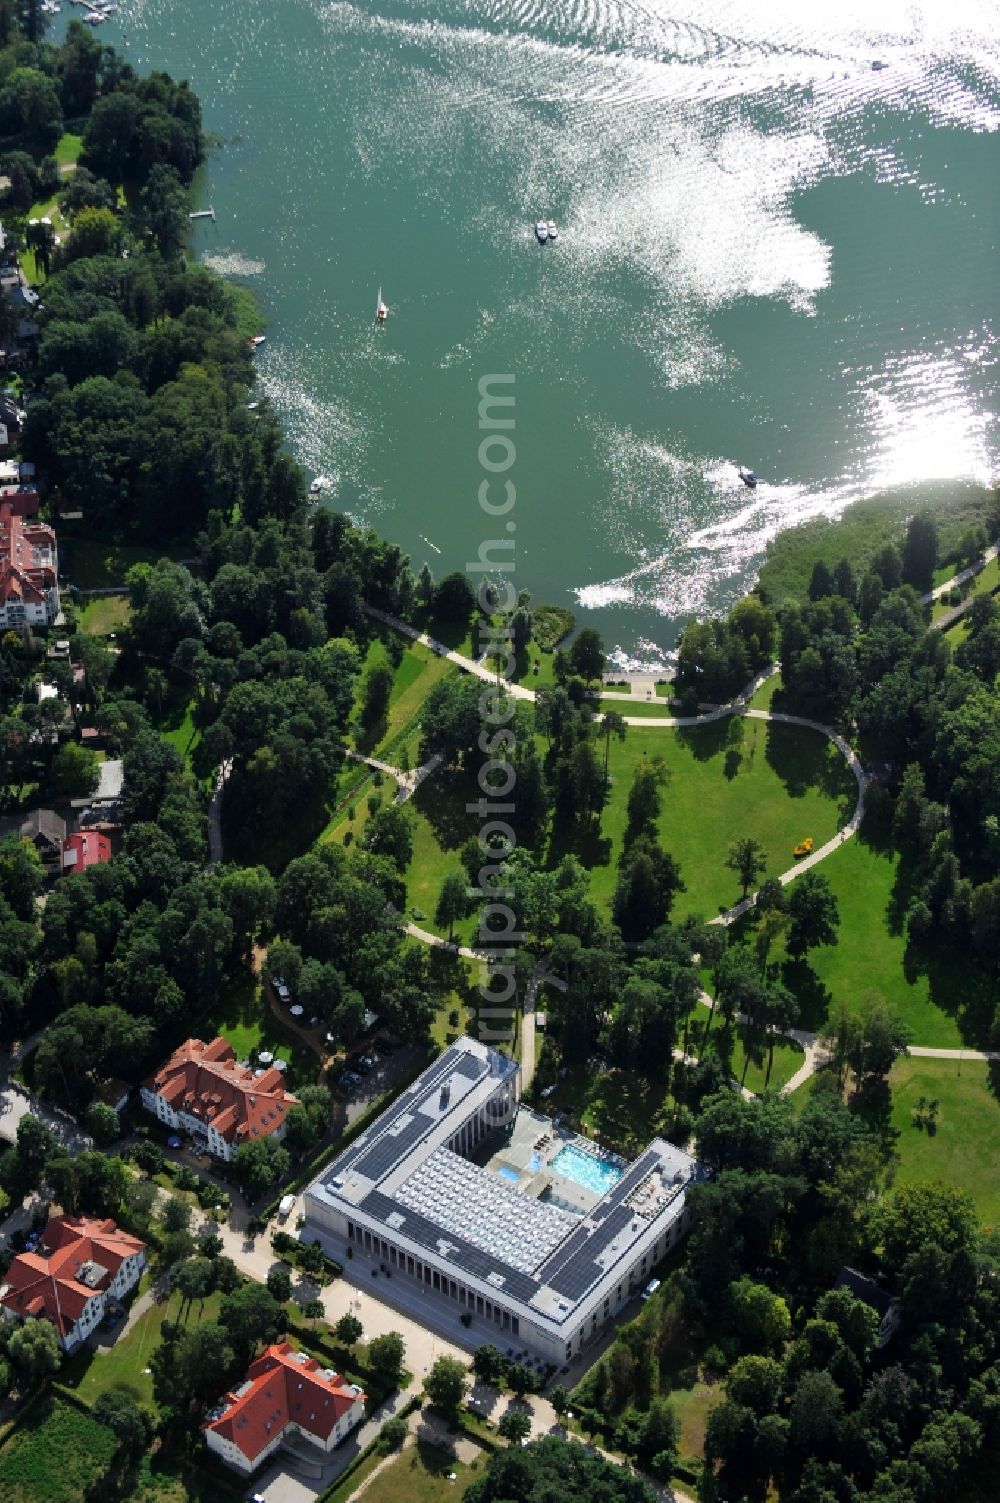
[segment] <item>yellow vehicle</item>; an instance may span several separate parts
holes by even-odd
[[[808,855],[812,852],[814,843],[812,837],[807,837],[799,844],[794,849],[793,853],[796,858],[800,858]]]

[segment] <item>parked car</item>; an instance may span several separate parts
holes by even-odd
[[[651,1298],[661,1286],[661,1280],[653,1278],[647,1285],[643,1291],[641,1297],[644,1302]]]
[[[336,1085],[345,1090],[349,1090],[359,1083],[360,1077],[352,1071],[343,1071],[335,1080]]]
[[[291,992],[283,977],[276,976],[272,978],[272,983],[276,994],[280,1001],[286,1006],[290,1004],[291,1000]]]

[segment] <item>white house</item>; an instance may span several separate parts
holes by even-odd
[[[11,1263],[0,1297],[0,1306],[9,1318],[44,1318],[53,1322],[63,1349],[70,1352],[89,1336],[112,1306],[123,1298],[138,1282],[146,1262],[146,1244],[119,1229],[112,1220],[62,1216],[49,1221],[38,1248],[18,1255]]]
[[[284,1343],[271,1345],[250,1366],[245,1380],[204,1421],[207,1447],[230,1467],[247,1476],[269,1458],[289,1435],[303,1435],[317,1449],[329,1454],[363,1419],[366,1394],[331,1369],[323,1369],[316,1360]]]

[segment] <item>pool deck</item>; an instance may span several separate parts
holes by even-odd
[[[553,1162],[564,1149],[572,1147],[589,1157],[601,1157],[587,1140],[570,1131],[553,1127],[551,1119],[540,1115],[521,1105],[513,1123],[499,1144],[494,1139],[489,1156],[483,1161],[484,1167],[517,1185],[522,1192],[534,1198],[546,1198],[562,1208],[581,1216],[589,1213],[610,1186],[597,1190],[553,1168]]]

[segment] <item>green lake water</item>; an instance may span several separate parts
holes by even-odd
[[[997,6],[955,0],[922,5],[688,2],[684,7],[601,0],[463,0],[355,5],[324,0],[121,0],[119,15],[98,33],[140,66],[189,78],[203,101],[206,130],[219,139],[197,188],[218,219],[195,227],[196,254],[256,290],[269,318],[258,369],[302,464],[336,481],[329,498],[441,573],[464,565],[497,530],[479,509],[478,380],[487,373],[515,375],[515,581],[541,599],[571,604],[626,661],[661,661],[689,615],[728,603],[751,581],[769,536],[809,515],[834,514],[854,498],[919,480],[986,479],[997,473],[995,292],[1000,231],[1000,17]],[[531,229],[538,216],[558,221],[559,242],[540,247]],[[380,284],[391,313],[383,332],[371,321]],[[756,491],[740,483],[738,464],[758,473]]]

